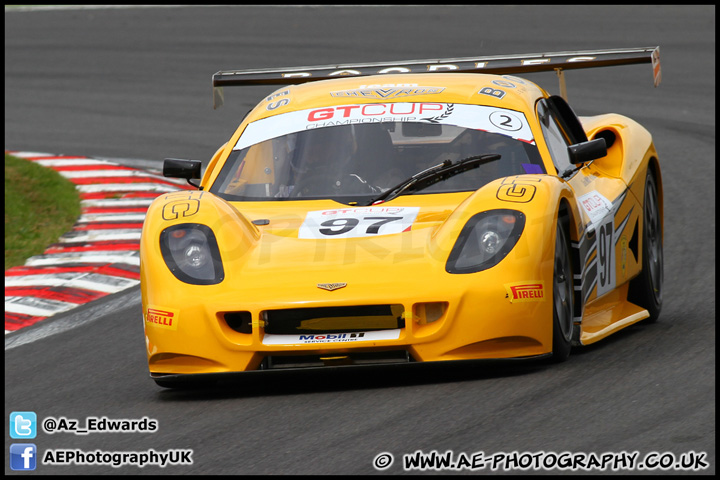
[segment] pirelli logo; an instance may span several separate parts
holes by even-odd
[[[522,302],[528,302],[545,301],[545,291],[543,282],[522,282],[524,283],[506,284],[504,285],[507,292],[506,298],[508,298],[511,303]]]
[[[166,309],[153,308],[149,306],[147,309],[145,316],[145,322],[146,326],[151,325],[172,330],[177,330],[178,312],[174,310]]]

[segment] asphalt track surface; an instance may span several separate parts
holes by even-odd
[[[48,417],[76,419],[83,425],[88,417],[158,420],[159,430],[152,433],[39,434],[33,441],[41,454],[51,449],[115,452],[192,449],[193,465],[114,468],[106,465],[37,466],[36,474],[403,474],[402,457],[417,451],[462,454],[509,452],[637,453],[703,453],[707,468],[699,471],[655,470],[646,473],[715,473],[715,10],[714,6],[609,7],[473,6],[155,8],[14,12],[5,13],[5,149],[157,161],[169,156],[207,160],[228,137],[248,109],[273,88],[226,89],[226,106],[212,111],[210,76],[220,69],[273,67],[661,45],[663,84],[654,90],[649,65],[568,72],[568,97],[579,115],[615,112],[631,116],[652,131],[661,160],[665,193],[665,305],[657,324],[637,324],[602,342],[573,352],[569,361],[559,365],[470,364],[248,376],[237,384],[202,392],[160,390],[148,377],[137,286],[6,337],[5,366],[5,432],[12,411],[35,411],[39,421]],[[527,76],[557,94],[557,81],[552,73]],[[380,473],[372,464],[381,451],[393,454],[394,464]],[[12,474],[9,462],[10,437],[6,435],[5,474]]]

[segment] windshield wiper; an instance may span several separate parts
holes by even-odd
[[[417,173],[395,186],[390,188],[374,199],[370,201],[367,205],[374,205],[391,200],[409,191],[418,191],[426,188],[434,184],[447,179],[456,175],[475,168],[484,163],[497,160],[501,158],[501,154],[485,154],[465,158],[454,162],[446,160],[442,163],[429,168]]]

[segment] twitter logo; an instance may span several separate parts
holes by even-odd
[[[18,439],[32,439],[36,437],[37,431],[37,417],[35,412],[12,412],[10,415],[10,426],[9,424],[11,438]]]

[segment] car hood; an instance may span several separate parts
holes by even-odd
[[[346,266],[359,262],[386,263],[391,260],[398,262],[410,261],[421,253],[436,230],[472,192],[426,196],[419,195],[403,197],[401,201],[396,201],[383,205],[364,207],[343,205],[332,201],[276,202],[270,204],[238,202],[229,203],[259,230],[259,237],[248,264],[262,265],[266,268],[317,268],[321,265]]]
[[[497,193],[513,186],[498,179],[473,192],[442,193],[405,195],[386,203],[369,207],[346,205],[330,200],[308,200],[249,202],[229,202],[211,193],[203,191],[171,193],[155,200],[149,209],[143,229],[141,249],[141,272],[151,272],[155,264],[153,258],[162,258],[158,239],[163,231],[177,224],[204,224],[214,233],[223,270],[223,280],[215,287],[208,285],[208,293],[216,292],[230,303],[240,296],[246,301],[263,298],[314,298],[306,288],[319,292],[318,284],[348,283],[357,286],[359,298],[369,291],[396,290],[408,284],[417,291],[419,285],[432,289],[423,279],[442,278],[451,283],[461,276],[444,276],[447,261],[462,229],[473,215],[483,210],[510,208],[526,210],[532,205],[541,210],[541,219],[553,213],[543,212],[551,202],[544,200],[557,182],[546,175],[528,176],[523,181],[532,182],[533,203],[522,197],[522,203],[502,201]],[[160,283],[170,273],[161,268],[156,271]]]
[[[457,194],[405,197],[388,205],[393,216],[408,215],[406,223],[387,230],[400,220],[383,223],[383,209],[378,207],[353,207],[328,201],[228,203],[259,230],[259,236],[250,244],[232,244],[232,239],[215,227],[225,271],[224,283],[233,298],[256,299],[280,296],[289,301],[294,298],[300,303],[311,303],[325,298],[321,292],[343,288],[343,297],[359,295],[358,301],[368,301],[361,297],[370,291],[398,289],[403,278],[428,278],[429,273],[444,271],[449,251],[448,245],[438,245],[435,237],[439,228],[472,192]],[[358,221],[354,229],[339,234],[323,235],[318,228],[307,228],[314,218],[323,218],[323,214],[331,219],[332,229],[339,232]]]

